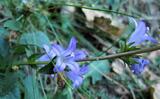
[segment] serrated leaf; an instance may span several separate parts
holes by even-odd
[[[98,81],[102,79],[103,73],[105,76],[107,72],[108,73],[110,71],[109,62],[107,60],[103,60],[101,61],[96,61],[89,64],[89,72],[85,75],[86,77],[90,76],[92,79],[92,83],[94,84]]]
[[[25,33],[21,35],[19,42],[20,44],[29,45],[33,45],[41,47],[43,47],[44,44],[49,45],[50,41],[46,34],[45,34],[42,32],[36,32],[34,33]]]

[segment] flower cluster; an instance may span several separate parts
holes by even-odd
[[[83,81],[83,77],[82,77],[86,72],[87,74],[88,69],[89,68],[85,65],[81,67],[79,65],[76,61],[79,60],[86,58],[87,54],[85,51],[81,50],[77,50],[76,48],[76,44],[77,42],[75,38],[73,37],[72,37],[67,49],[65,49],[61,46],[60,45],[55,43],[51,45],[51,49],[49,46],[44,45],[44,48],[46,53],[37,60],[42,61],[51,61],[55,56],[56,60],[56,63],[54,67],[53,71],[58,73],[61,72],[65,72],[66,76],[73,82],[73,87],[75,88],[81,85],[82,81]]]
[[[128,44],[133,44],[130,46],[136,46],[144,42],[145,41],[149,41],[153,43],[157,43],[157,41],[152,37],[147,34],[148,30],[147,31],[147,27],[144,21],[139,21],[138,23],[134,20],[136,27],[135,31],[133,32],[128,41]],[[145,66],[149,64],[149,60],[141,58],[136,58],[132,59],[136,61],[134,62],[138,62],[136,63],[131,65],[131,70],[134,74],[138,75],[138,74],[142,73],[145,67]]]

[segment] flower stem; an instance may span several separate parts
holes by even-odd
[[[160,45],[150,48],[147,48],[136,50],[125,52],[114,54],[101,57],[87,58],[86,59],[78,60],[77,62],[92,61],[97,61],[109,59],[119,58],[122,57],[129,56],[137,54],[145,53],[150,52],[157,50],[159,50],[160,49]],[[26,62],[15,64],[16,65],[36,65],[42,64],[46,64],[50,63],[47,61],[43,61],[45,62]]]
[[[108,55],[109,56],[97,57],[91,58],[80,60],[77,62],[86,61],[96,61],[110,59],[123,57],[127,56],[131,56],[131,55],[144,53],[153,51],[158,50],[160,49],[160,45],[158,46],[157,46],[150,48],[146,48],[138,50],[128,51],[129,52],[124,52],[116,54]]]
[[[78,5],[76,4],[77,5],[73,4],[65,4],[57,3],[53,3],[53,5],[62,6],[70,6],[82,8],[92,10],[102,11],[107,12],[118,14],[122,15],[136,18],[140,18],[140,16],[136,15],[138,16],[131,15],[124,12],[120,12],[112,10],[107,9],[97,8],[90,7]]]

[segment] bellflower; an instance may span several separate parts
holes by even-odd
[[[61,46],[59,44],[55,44],[55,43],[51,45],[51,48],[50,48],[46,45],[44,45],[44,47],[46,54],[45,54],[38,59],[38,61],[51,61],[51,58],[52,60],[55,56],[57,60],[56,59],[56,64],[54,70],[55,72],[59,72],[63,71],[66,67],[66,66],[70,67],[68,68],[71,69],[71,70],[76,72],[79,71],[79,65],[80,64],[76,63],[76,60],[84,59],[86,56],[87,55],[85,51],[81,50],[77,50],[76,48],[76,44],[77,42],[75,38],[73,37],[72,37],[68,47],[69,48],[65,49]]]
[[[64,72],[69,79],[73,82],[73,87],[75,88],[79,86],[83,82],[83,78],[82,76],[88,71],[88,67],[86,66],[84,66],[80,68],[79,64],[75,61],[80,60],[86,58],[87,54],[85,51],[81,50],[77,50],[76,48],[76,44],[77,42],[75,38],[73,37],[72,37],[69,44],[67,48],[65,49],[61,46],[59,44],[55,44],[55,43],[51,45],[51,48],[45,45],[44,46],[44,47],[46,54],[45,54],[38,59],[40,61],[50,61],[54,58],[56,58],[56,63],[54,67],[53,71],[58,73],[59,72]]]
[[[135,58],[133,59],[138,63],[136,63],[132,65],[131,66],[131,70],[134,74],[138,75],[143,72],[143,71],[147,64],[148,66],[149,62],[147,59]]]
[[[135,31],[133,32],[128,41],[128,43],[133,43],[132,46],[136,46],[140,44],[145,41],[151,41],[153,43],[157,43],[157,41],[152,37],[147,34],[147,30],[148,32],[147,27],[144,21],[138,21],[140,22],[134,24],[137,24]],[[134,22],[136,22],[135,20]]]
[[[50,46],[44,45],[43,47],[45,51],[45,54],[41,56],[38,60],[39,61],[51,61],[56,55],[54,51],[53,52],[52,48],[48,47]]]
[[[66,73],[67,77],[73,82],[73,86],[72,84],[73,88],[77,88],[78,87],[82,84],[83,80],[83,77],[82,76],[86,73],[88,72],[88,67],[87,66],[83,66],[83,68],[82,66],[78,72],[70,71]]]
[[[82,59],[86,57],[86,53],[84,51],[80,50],[76,50],[76,44],[77,42],[75,38],[73,37],[72,37],[68,47],[66,50],[57,44],[53,44],[53,46],[52,44],[53,48],[52,50],[56,53],[57,59],[56,65],[55,66],[54,71],[58,72],[63,71],[66,67],[66,66],[70,67],[68,68],[75,72],[78,72],[79,70],[79,64],[75,61],[78,60]]]

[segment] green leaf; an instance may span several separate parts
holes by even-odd
[[[20,99],[19,89],[17,85],[19,83],[17,83],[19,75],[19,73],[17,72],[7,72],[5,73],[0,73],[0,99]]]
[[[37,82],[35,78],[36,77],[35,74],[33,75],[29,75],[24,79],[22,79],[22,82],[23,88],[22,88],[24,92],[24,96],[23,99],[42,99],[43,98],[41,94],[40,95],[40,90],[38,89],[39,87]]]
[[[66,95],[66,98],[69,99],[73,99],[73,95],[71,87],[67,87],[63,92],[63,95]]]
[[[21,54],[21,56],[24,52],[25,54],[25,48],[28,46],[24,45],[16,45],[14,48],[14,54]]]
[[[0,37],[5,38],[8,36],[9,36],[9,32],[4,28],[0,27]]]
[[[6,57],[9,53],[9,46],[8,42],[7,42],[2,38],[0,36],[0,56],[2,57]]]
[[[20,96],[20,92],[19,88],[15,88],[14,90],[7,95],[2,97],[0,97],[0,99],[21,99]]]
[[[102,79],[103,73],[105,76],[107,72],[108,73],[110,70],[109,62],[107,60],[103,60],[101,61],[96,61],[89,64],[89,72],[85,75],[86,77],[90,76],[92,79],[92,83],[94,84],[98,81]]]
[[[56,94],[53,99],[73,99],[73,93],[71,88],[69,87],[67,87],[63,90],[59,90]]]
[[[33,45],[41,47],[43,47],[44,44],[49,45],[50,41],[46,34],[45,34],[41,32],[36,32],[34,33],[25,33],[21,35],[19,42],[20,44],[29,45]]]
[[[4,23],[4,27],[6,27],[12,30],[18,31],[19,29],[20,31],[20,23],[14,20],[9,20]]]
[[[39,68],[38,73],[51,74],[55,73],[53,72],[54,64],[52,62],[51,60],[51,62],[40,69]]]

